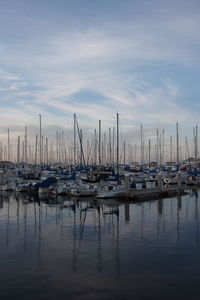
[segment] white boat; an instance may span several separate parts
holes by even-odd
[[[77,184],[73,182],[69,183],[61,183],[55,186],[50,186],[50,188],[49,188],[51,193],[58,195],[66,195],[71,194],[71,190],[75,188],[76,188]]]
[[[169,185],[167,184],[173,185],[178,184],[178,174],[169,174],[163,178],[164,185],[165,184]],[[179,173],[180,179],[181,184],[184,184],[186,179],[187,179],[187,175],[184,173]]]
[[[95,185],[91,184],[80,184],[76,186],[76,188],[71,189],[71,195],[74,196],[86,197],[87,196],[92,196],[96,195],[97,191],[97,187]]]
[[[154,179],[149,179],[151,178],[145,180],[145,184],[147,189],[151,189],[156,188],[156,180]]]
[[[122,186],[117,186],[110,185],[106,186],[103,186],[98,192],[96,196],[96,198],[103,198],[101,199],[110,198],[117,198],[123,195],[124,193],[124,187]]]

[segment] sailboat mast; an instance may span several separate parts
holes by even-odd
[[[99,151],[99,166],[101,166],[101,120],[99,120],[99,145],[98,143],[99,149],[98,148]]]
[[[46,165],[48,166],[49,157],[48,152],[48,138],[46,138]]]
[[[74,150],[74,166],[76,166],[76,114],[74,114],[74,148],[73,146]]]
[[[176,129],[177,143],[177,166],[179,169],[179,132],[178,121],[176,124]]]
[[[25,163],[27,163],[27,128],[25,125]]]
[[[109,128],[109,164],[111,167],[111,158],[112,160],[111,156],[111,152],[112,154],[111,149],[111,128]]]
[[[162,147],[162,163],[164,166],[165,162],[165,131],[163,128],[162,136],[163,134],[162,139],[163,144]]]
[[[119,179],[119,113],[117,113],[117,154],[116,152],[117,156],[117,182]]]
[[[170,162],[172,162],[172,136],[170,136]]]
[[[151,161],[151,141],[149,138],[149,148],[148,146],[149,150],[148,148],[149,152],[148,150],[149,154],[149,160],[148,158],[149,162],[149,167],[150,169]]]
[[[96,166],[97,162],[97,133],[95,128],[94,130],[94,166]]]
[[[140,128],[141,138],[141,167],[143,164],[143,129],[141,124]]]
[[[20,158],[20,136],[18,136],[18,140],[17,153],[17,163],[19,166]]]
[[[124,140],[124,152],[123,150],[124,154],[124,166],[125,168],[126,160],[126,142]]]
[[[38,139],[38,135],[36,135],[35,148],[35,167],[37,164],[37,149]]]
[[[196,169],[198,165],[197,159],[198,155],[198,126],[196,126],[196,149],[195,153],[196,155],[195,159]]]
[[[8,128],[8,142],[7,147],[8,151],[7,158],[8,156],[8,161],[10,161],[10,131]]]
[[[41,166],[42,160],[42,140],[41,125],[41,114],[39,114],[39,128],[40,126],[39,132],[40,136],[39,151],[39,160]]]

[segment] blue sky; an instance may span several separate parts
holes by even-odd
[[[200,59],[200,37],[199,33],[200,23],[200,1],[124,0],[33,0],[0,0],[0,104],[1,108],[0,119],[0,138],[4,137],[8,128],[20,135],[25,125],[34,127],[38,126],[38,114],[42,115],[44,127],[47,133],[57,128],[70,129],[73,123],[73,113],[77,114],[81,127],[91,130],[98,127],[98,120],[101,119],[104,128],[112,127],[116,120],[116,112],[120,112],[120,120],[121,130],[130,135],[139,128],[141,122],[146,130],[155,133],[155,128],[165,128],[168,135],[175,131],[175,123],[179,121],[183,129],[192,133],[192,126],[199,125]]]

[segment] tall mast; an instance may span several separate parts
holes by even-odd
[[[185,140],[186,144],[187,154],[189,162],[190,165],[190,156],[189,149],[188,145],[187,136],[185,136]]]
[[[3,160],[7,160],[8,158],[7,147],[8,146],[4,145],[3,150]]]
[[[112,157],[113,160],[113,166],[114,168],[115,160],[115,127],[113,127],[113,142],[112,140],[113,146],[112,144],[113,158]]]
[[[38,139],[38,135],[36,135],[35,148],[35,167],[37,164],[37,149]]]
[[[27,128],[25,125],[25,163],[27,163]]]
[[[143,129],[141,124],[140,128],[141,134],[141,167],[143,164]]]
[[[94,130],[94,166],[96,166],[97,162],[97,133],[95,128]]]
[[[125,168],[126,160],[126,142],[124,140],[124,152],[123,150],[124,154],[124,166]]]
[[[99,120],[99,144],[98,142],[99,150],[99,166],[101,166],[101,120]]]
[[[24,164],[25,158],[25,149],[24,140],[22,143],[22,161]]]
[[[67,161],[67,150],[65,145],[64,150],[64,163],[66,167]]]
[[[162,134],[163,132],[163,138],[162,143],[163,141],[162,150],[162,162],[164,166],[165,163],[165,157],[164,156],[165,152],[165,148],[164,150],[165,146],[165,133],[164,128]]]
[[[48,166],[49,157],[47,156],[49,156],[48,153],[48,138],[46,138],[46,165]]]
[[[65,161],[64,150],[64,132],[62,129],[61,138],[61,155],[62,163],[66,162]]]
[[[195,150],[196,154],[195,161],[196,167],[197,169],[198,164],[197,160],[198,156],[198,126],[196,126],[196,152]]]
[[[102,161],[104,163],[106,163],[106,159],[107,159],[106,155],[106,151],[107,139],[106,132],[104,132],[103,145],[102,152],[103,156]]]
[[[58,130],[56,133],[56,162],[60,161],[59,160],[58,151]]]
[[[149,163],[149,167],[150,169],[151,161],[151,141],[149,138],[149,144],[148,151],[149,149],[148,153],[149,151],[149,158],[148,156]]]
[[[83,159],[82,146],[81,148],[80,146],[80,164],[82,167]],[[80,129],[80,144],[83,145],[82,142],[83,144],[83,138],[82,129]]]
[[[87,161],[86,166],[90,165],[90,144],[88,138],[87,140]]]
[[[156,134],[157,138],[156,151],[156,155],[157,167],[159,164],[159,133],[158,128]]]
[[[160,154],[160,167],[162,164],[162,148],[161,150],[162,146],[162,137],[160,132],[159,142],[159,146],[160,150],[159,148],[160,152],[159,150]]]
[[[82,134],[80,129],[79,128],[77,119],[75,116],[75,120],[77,128],[78,135],[80,144],[80,148],[81,158],[83,162],[85,168],[86,168],[86,164],[85,159],[83,148],[82,141],[82,136],[81,136]],[[86,171],[87,173],[87,168]]]
[[[117,182],[119,179],[119,113],[117,113]]]
[[[74,114],[74,148],[73,146],[74,150],[74,167],[76,164],[76,114]]]
[[[112,161],[111,155],[112,151],[111,150],[111,128],[109,128],[109,164],[111,167],[111,159]]]
[[[8,151],[7,149],[8,153],[7,156],[9,162],[10,160],[10,131],[8,128],[8,142],[7,147]]]
[[[134,155],[134,160],[136,163],[137,157],[137,144],[135,144]]]
[[[60,164],[61,161],[61,135],[59,131],[58,136],[58,160]]]
[[[178,121],[176,124],[176,129],[177,143],[177,166],[179,169],[179,134]]]
[[[195,167],[197,167],[197,125],[194,129],[193,127],[194,142],[194,149],[195,163]]]
[[[172,162],[172,136],[170,136],[170,162]]]
[[[128,160],[127,158],[128,164],[130,164],[131,158],[131,146],[132,145],[128,144]]]
[[[41,125],[41,114],[39,114],[39,126],[40,128],[39,133],[40,137],[39,150],[39,162],[41,166],[42,160],[42,140]]]
[[[17,163],[19,166],[20,160],[20,136],[18,136],[18,140],[17,153]]]
[[[44,153],[43,149],[44,141],[43,134],[42,136],[41,149],[41,163],[43,164]]]

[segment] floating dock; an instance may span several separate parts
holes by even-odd
[[[170,197],[174,196],[187,194],[187,190],[188,191],[195,187],[190,187],[185,185],[183,186],[179,186],[177,185],[175,186],[160,188],[143,189],[139,190],[133,189],[135,190],[130,190],[126,192],[120,196],[121,199],[133,201],[136,200],[136,201],[141,200],[149,200],[162,198],[166,197]]]

